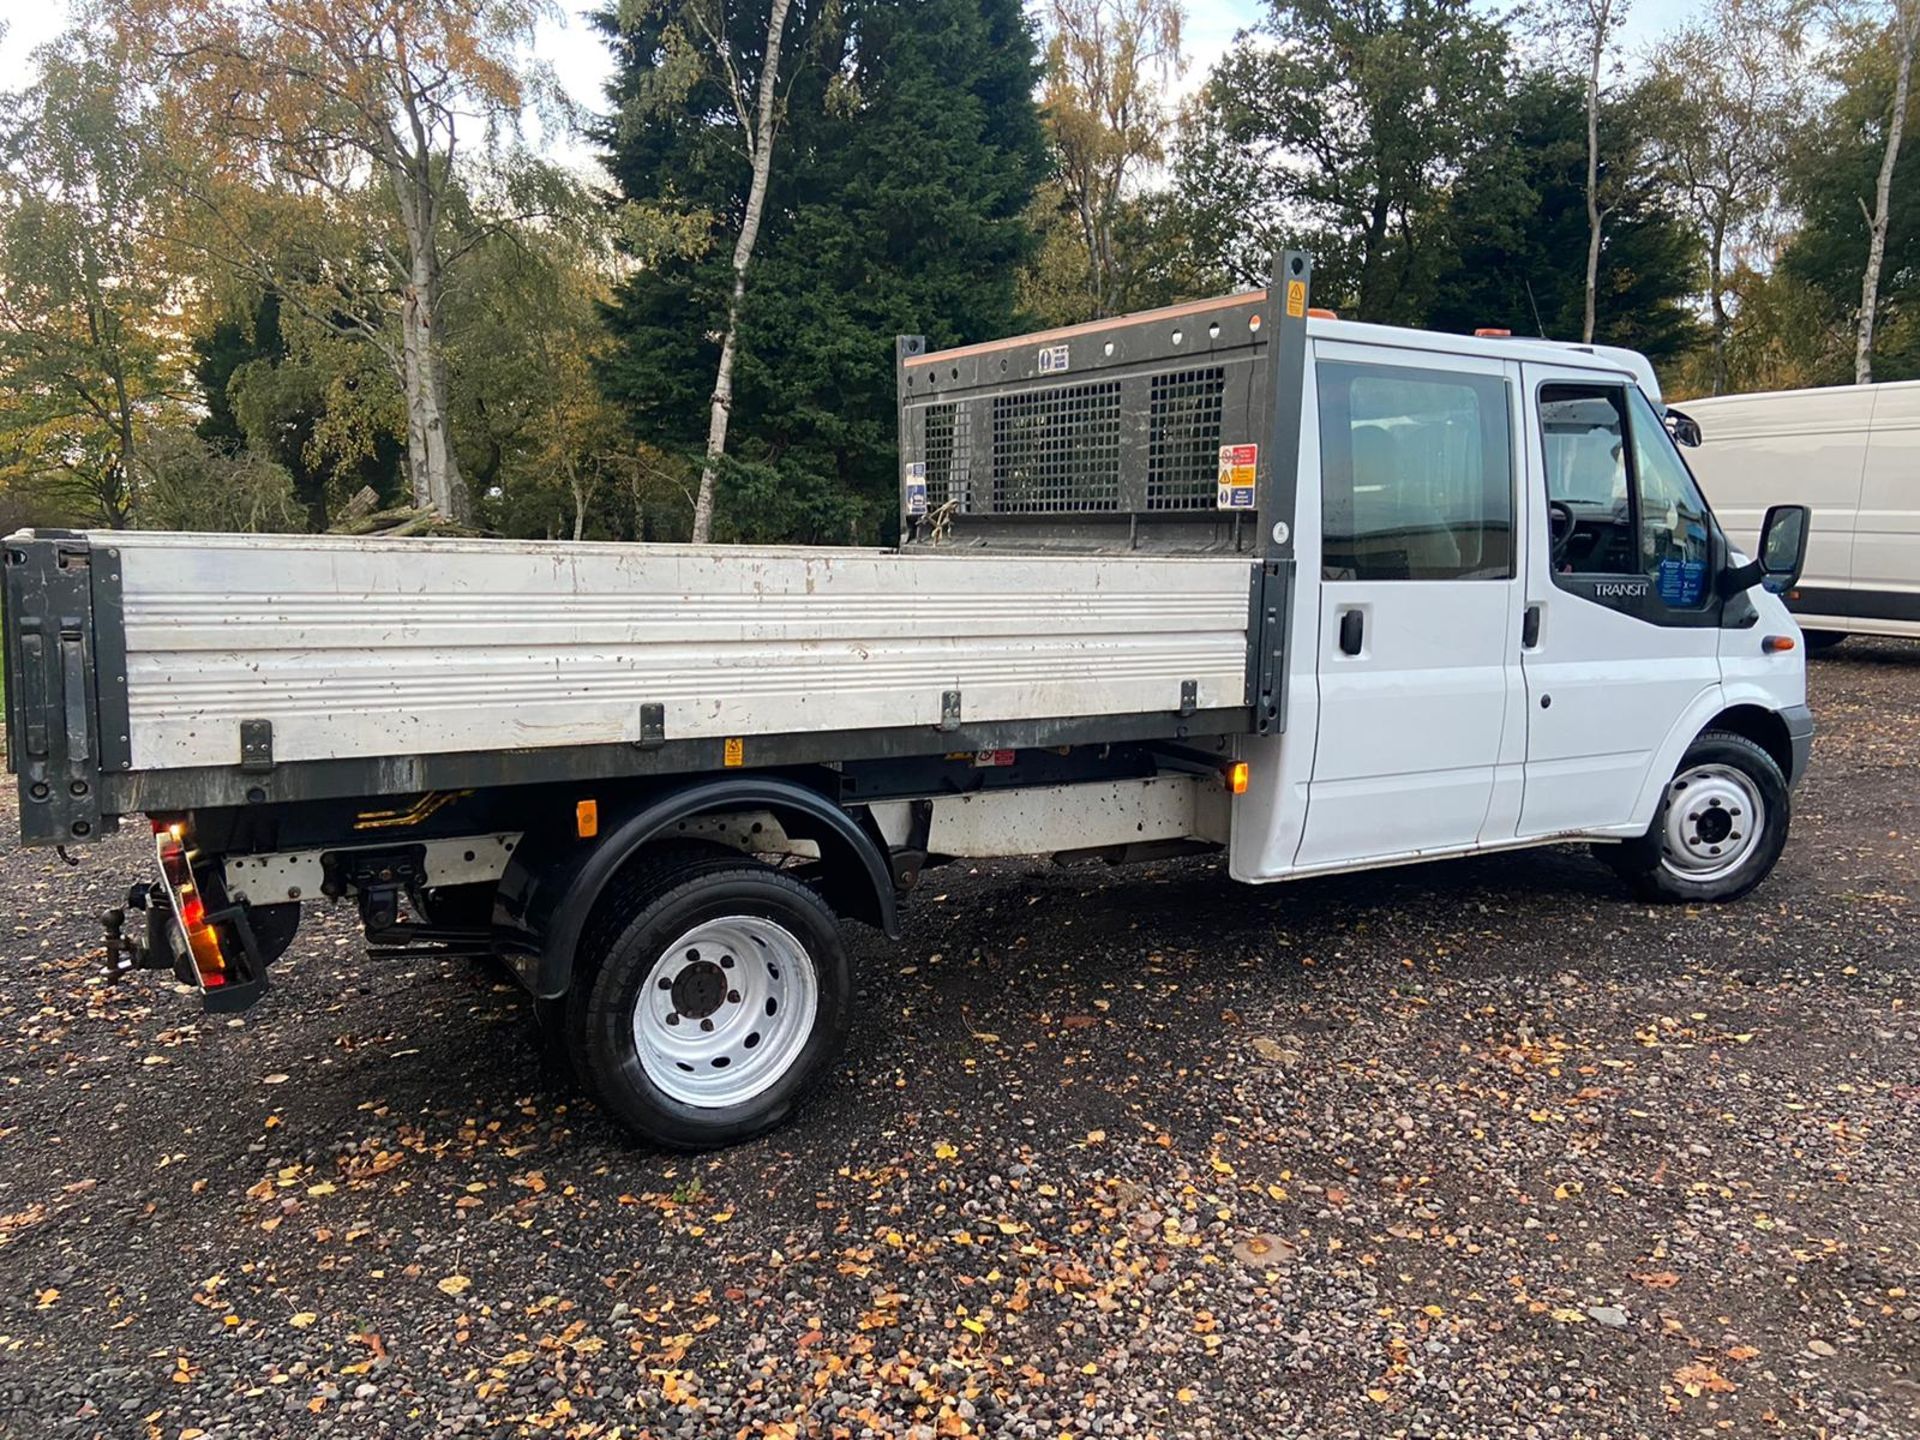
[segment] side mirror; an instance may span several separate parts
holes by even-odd
[[[1779,594],[1791,589],[1797,582],[1803,569],[1810,524],[1810,510],[1805,505],[1774,505],[1766,512],[1759,540],[1759,558],[1721,571],[1718,589],[1723,598],[1739,595],[1758,583],[1770,593]]]
[[[1766,513],[1759,541],[1760,584],[1769,592],[1779,594],[1791,589],[1800,578],[1804,564],[1810,529],[1810,509],[1805,505],[1789,504],[1771,506]]]
[[[1700,425],[1694,418],[1669,406],[1664,417],[1665,425],[1675,442],[1682,447],[1695,448],[1702,444],[1704,436]]]

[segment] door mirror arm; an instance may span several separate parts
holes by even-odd
[[[1764,572],[1759,561],[1753,560],[1741,565],[1724,567],[1720,572],[1719,590],[1722,600],[1741,594],[1762,581]]]

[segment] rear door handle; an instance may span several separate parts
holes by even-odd
[[[1534,604],[1526,606],[1523,616],[1522,643],[1524,648],[1532,649],[1538,646],[1541,622],[1541,606]]]
[[[1343,612],[1340,619],[1339,636],[1340,647],[1343,653],[1355,657],[1361,653],[1364,636],[1364,613],[1357,609],[1350,609]]]

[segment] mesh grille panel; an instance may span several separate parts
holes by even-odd
[[[1212,509],[1215,504],[1222,427],[1225,370],[1217,366],[1154,376],[1151,381],[1149,443],[1146,508],[1150,511]]]
[[[963,513],[971,510],[971,411],[968,407],[953,403],[931,405],[926,408],[923,453],[926,465],[927,500],[930,509],[936,509],[950,501],[957,501],[957,509]]]
[[[1117,510],[1120,484],[1120,385],[1118,380],[997,396],[993,401],[993,512],[1038,514]]]

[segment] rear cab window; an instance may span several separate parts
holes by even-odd
[[[1499,376],[1391,365],[1322,360],[1316,367],[1322,462],[1323,578],[1330,580],[1473,580],[1510,578],[1515,574],[1513,456],[1508,386]]]

